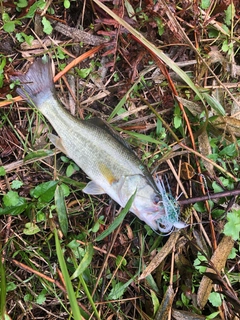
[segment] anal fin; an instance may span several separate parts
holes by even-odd
[[[48,136],[50,140],[55,146],[56,147],[65,154],[67,155],[67,152],[62,143],[62,139],[59,137],[55,135],[50,133],[49,135],[48,133]]]
[[[96,182],[92,181],[90,181],[82,191],[87,194],[94,195],[98,195],[106,193]]]

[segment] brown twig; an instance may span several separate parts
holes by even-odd
[[[198,202],[203,201],[209,200],[222,198],[225,197],[230,197],[240,195],[240,189],[236,189],[236,190],[225,191],[213,194],[205,195],[191,198],[180,200],[178,200],[179,204],[182,205],[194,203]]]
[[[11,262],[18,266],[20,268],[30,273],[35,274],[40,277],[50,282],[55,284],[58,288],[64,292],[66,292],[66,289],[60,283],[60,282],[45,275],[42,272],[35,270],[32,268],[14,259],[11,259]]]

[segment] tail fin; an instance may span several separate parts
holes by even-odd
[[[16,90],[17,93],[31,104],[40,107],[43,102],[50,96],[55,95],[55,90],[53,81],[53,77],[51,64],[51,60],[47,59],[47,63],[40,58],[36,60],[30,67],[26,74],[24,74],[17,76],[11,76],[11,80],[15,81],[18,80],[20,81],[20,86]]]

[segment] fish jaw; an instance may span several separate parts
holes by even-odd
[[[155,199],[157,195],[149,185],[146,186],[146,187],[142,189],[137,192],[132,206],[129,210],[134,213],[139,219],[143,221],[148,225],[155,231],[159,230],[159,225],[158,223],[159,219],[163,219],[165,215],[165,211],[161,201],[156,203]]]

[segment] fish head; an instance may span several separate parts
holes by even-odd
[[[178,202],[174,199],[172,195],[166,192],[165,188],[159,189],[159,193],[152,185],[150,185],[143,175],[132,175],[123,177],[120,183],[118,192],[122,203],[125,205],[131,195],[135,192],[135,197],[131,206],[130,211],[134,213],[139,219],[143,221],[151,227],[154,231],[158,231],[166,235],[170,234],[174,229],[179,229],[184,228],[188,225],[179,220],[180,208]]]
[[[143,175],[129,175],[121,178],[118,185],[118,193],[120,200],[119,202],[125,206],[130,196],[136,192],[130,211],[136,215],[139,219],[143,221],[147,224],[154,230],[158,230],[158,221],[163,219],[165,215],[165,209],[162,202],[162,198],[160,194],[156,192],[153,188],[147,181]]]

